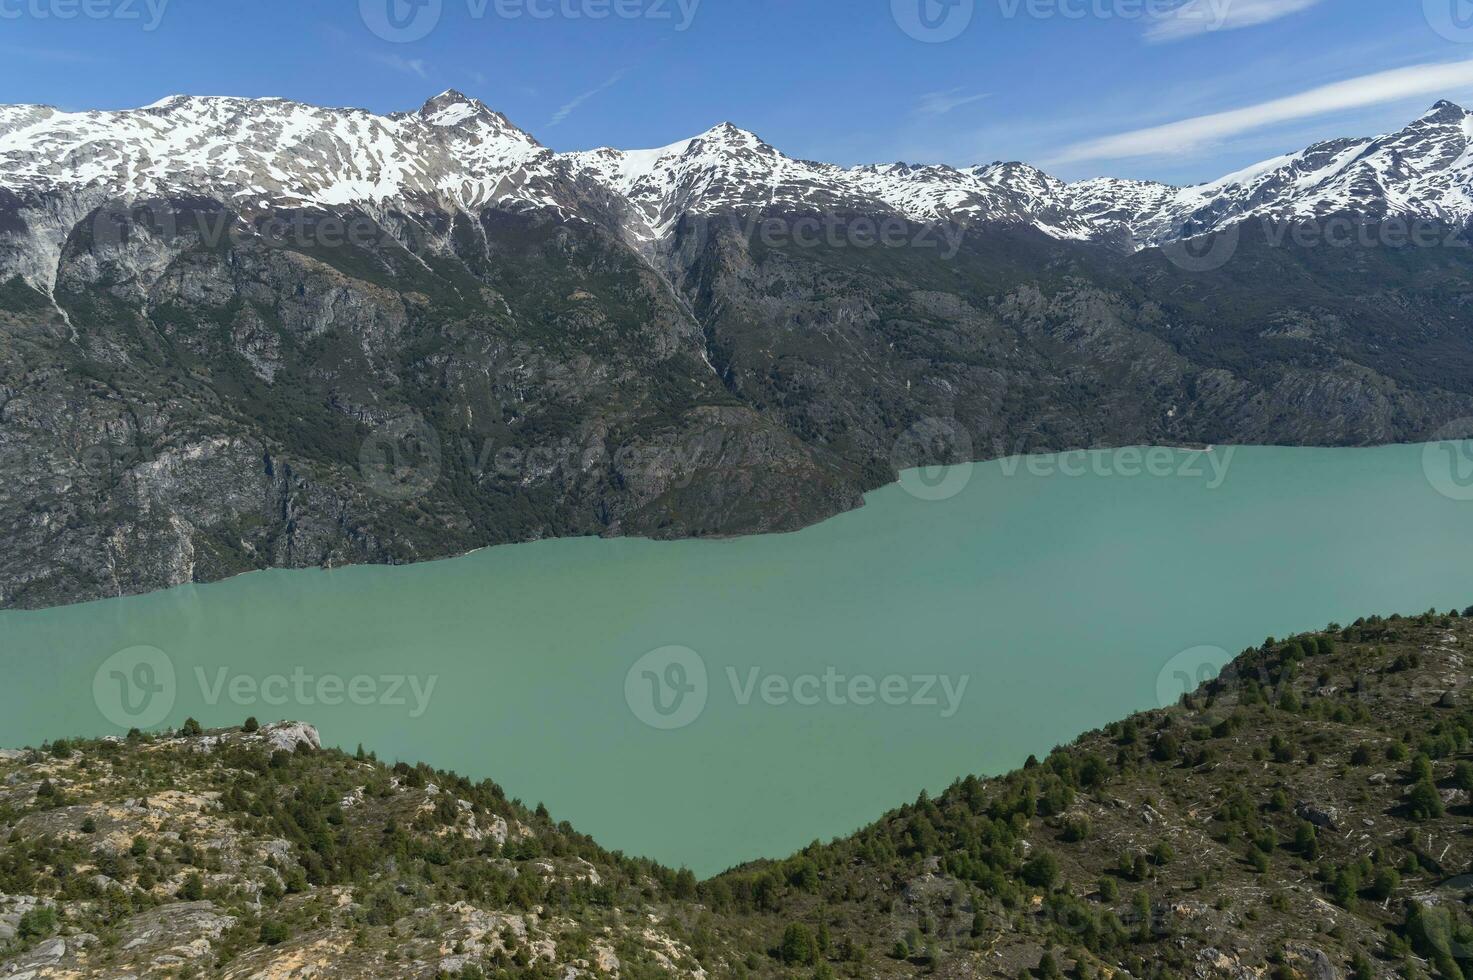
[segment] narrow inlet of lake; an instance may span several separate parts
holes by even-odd
[[[1341,450],[1246,448],[1205,453],[1139,450],[1016,459],[914,474],[870,496],[866,507],[798,533],[727,541],[564,540],[503,547],[423,566],[258,573],[211,585],[43,611],[0,613],[0,746],[180,723],[188,715],[210,726],[290,718],[316,723],[328,743],[498,780],[510,795],[548,808],[606,846],[711,873],[752,857],[783,855],[813,840],[846,834],[893,807],[969,773],[997,774],[1101,724],[1175,698],[1248,644],[1373,613],[1414,612],[1473,604],[1473,486],[1462,481],[1455,446]]]

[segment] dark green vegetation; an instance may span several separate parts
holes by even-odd
[[[1248,223],[1233,260],[1213,272],[1183,272],[1158,250],[1133,254],[998,225],[967,228],[954,255],[944,233],[917,226],[904,247],[881,245],[837,226],[830,243],[806,248],[745,218],[685,218],[667,244],[645,256],[599,225],[531,212],[235,215],[210,200],[182,199],[100,208],[78,221],[58,256],[54,300],[16,279],[0,284],[0,509],[0,606],[34,607],[215,579],[253,568],[426,560],[503,542],[579,534],[722,535],[793,529],[850,507],[905,465],[1092,446],[1209,443],[1358,445],[1437,438],[1448,421],[1473,416],[1473,355],[1465,314],[1473,288],[1473,253],[1454,238],[1429,247],[1298,245]],[[0,227],[47,207],[0,198]]]
[[[347,977],[624,976],[798,977],[871,976],[1401,978],[1464,980],[1473,970],[1473,807],[1473,705],[1466,699],[1473,610],[1466,615],[1376,618],[1256,647],[1176,707],[1135,715],[996,780],[971,777],[895,811],[854,836],[699,882],[693,876],[611,853],[488,783],[316,748],[309,728],[247,724],[243,730],[57,742],[0,763],[0,919],[14,935],[0,967],[85,976],[289,976]]]

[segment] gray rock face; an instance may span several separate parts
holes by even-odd
[[[1309,803],[1302,802],[1296,805],[1295,812],[1297,816],[1319,828],[1339,832],[1339,813],[1333,807],[1321,808]]]
[[[308,255],[251,242],[213,253],[193,239],[171,241],[172,264],[162,273],[148,231],[99,251],[74,241],[62,262],[57,307],[16,281],[0,297],[0,324],[11,341],[0,353],[0,469],[17,477],[0,491],[0,535],[17,557],[0,574],[0,603],[31,606],[143,591],[260,568],[422,560],[491,544],[563,534],[740,532],[795,527],[857,502],[857,492],[776,421],[733,400],[705,359],[699,331],[664,285],[625,247],[594,230],[487,214],[475,251],[508,249],[508,258],[482,280],[461,258],[447,256],[449,279],[433,275],[402,250],[358,252],[350,275],[347,254]]]
[[[1324,951],[1315,947],[1300,943],[1289,944],[1286,950],[1287,956],[1309,980],[1339,980],[1340,973]]]
[[[1084,447],[1153,443],[1360,445],[1431,438],[1452,420],[1473,418],[1472,264],[1465,249],[1295,247],[1245,226],[1228,264],[1187,272],[1157,250],[1131,252],[1041,232],[1079,210],[1079,235],[1110,216],[1161,205],[1156,189],[1072,187],[1012,164],[981,175],[912,168],[859,172],[795,167],[752,136],[722,126],[647,167],[616,151],[560,158],[482,106],[450,93],[415,114],[388,118],[242,100],[173,100],[132,114],[67,117],[32,108],[1,110],[0,273],[0,607],[38,607],[215,580],[250,569],[422,561],[496,544],[566,535],[706,536],[793,530],[848,508],[906,466]],[[355,199],[361,161],[342,148],[375,133],[394,144],[392,194]],[[910,190],[977,180],[969,225],[942,225]],[[1442,160],[1456,128],[1435,120],[1386,147]],[[310,140],[296,160],[274,144],[300,114],[344,140]],[[212,168],[210,146],[243,142],[241,173]],[[778,195],[751,191],[777,171],[803,182]],[[897,220],[898,239],[877,244],[873,229]]]

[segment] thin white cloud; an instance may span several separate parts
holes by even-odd
[[[1277,124],[1424,95],[1441,95],[1473,85],[1473,60],[1448,63],[1425,64],[1371,74],[1319,87],[1302,93],[1245,107],[1076,143],[1054,158],[1057,163],[1172,155],[1192,151],[1230,137]]]
[[[1315,6],[1323,0],[1188,0],[1176,8],[1155,18],[1146,32],[1146,39],[1155,42],[1175,41],[1211,32],[1247,28],[1270,22]]]
[[[424,59],[406,59],[400,56],[392,54],[374,54],[369,57],[388,67],[403,73],[415,75],[422,79],[429,79],[428,67]]]
[[[929,93],[922,96],[915,108],[915,114],[922,116],[942,116],[960,107],[980,101],[988,97],[988,93],[967,94],[961,87],[949,90]]]
[[[578,95],[560,107],[554,114],[546,128],[552,128],[558,126],[583,104],[592,98],[617,84],[629,72],[627,68],[616,72],[602,83],[594,88]]]

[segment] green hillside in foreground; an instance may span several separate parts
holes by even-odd
[[[285,724],[95,740],[65,740],[0,756],[0,978],[63,977],[986,977],[1473,978],[1473,764],[1467,658],[1473,653],[1473,609],[1469,613],[1368,619],[1252,649],[1178,706],[1126,718],[1001,778],[965,777],[941,795],[902,806],[853,836],[698,882],[692,874],[612,852],[488,781],[321,748],[310,726]]]

